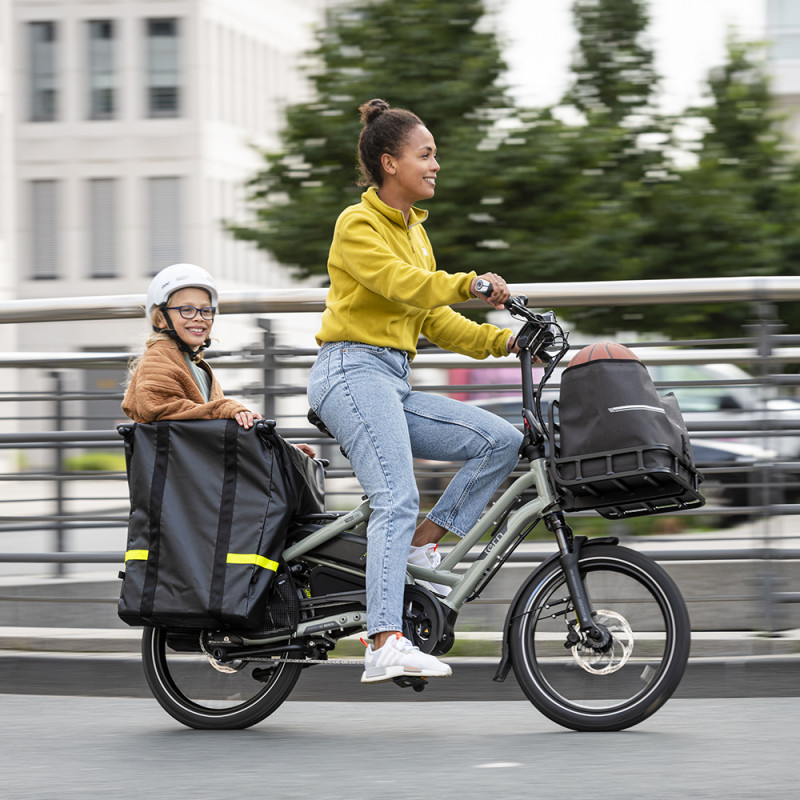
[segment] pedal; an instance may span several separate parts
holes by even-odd
[[[427,684],[427,680],[425,677],[417,676],[399,676],[392,679],[395,684],[403,688],[410,687],[414,689],[415,692],[422,692]]]

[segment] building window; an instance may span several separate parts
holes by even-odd
[[[800,26],[800,7],[795,0],[768,0],[768,20],[772,24],[791,26]]]
[[[117,276],[117,179],[101,178],[88,180],[89,200],[88,207],[89,217],[88,221],[89,235],[89,258],[90,274],[92,278],[112,278]]]
[[[770,0],[767,7],[768,19],[768,26],[767,37],[771,43],[771,57],[775,60],[781,61],[788,60],[800,60],[800,5],[794,0]]]
[[[55,180],[35,180],[30,182],[30,277],[35,280],[51,280],[57,278],[59,273],[58,264],[58,200],[59,182]]]
[[[181,179],[177,177],[154,177],[148,179],[147,199],[148,205],[149,257],[151,275],[154,274],[164,267],[181,261],[182,224]]]
[[[89,118],[94,120],[114,118],[116,109],[114,61],[114,22],[110,20],[91,20],[87,22],[88,42],[88,89],[89,93],[88,114]]]
[[[54,121],[57,117],[57,92],[56,69],[57,52],[56,23],[51,21],[28,23],[30,91],[30,121]]]
[[[179,116],[180,106],[180,81],[178,35],[178,20],[173,18],[160,18],[146,20],[147,42],[147,100],[148,116],[152,118],[175,117]]]

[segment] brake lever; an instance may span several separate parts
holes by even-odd
[[[527,312],[528,297],[524,295],[511,296],[504,304],[505,308],[513,315],[516,310],[519,316],[527,318],[530,312],[526,313],[518,313],[523,311]]]

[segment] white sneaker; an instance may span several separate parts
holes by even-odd
[[[365,654],[364,663],[365,668],[361,678],[362,683],[380,682],[403,676],[428,677],[448,677],[453,673],[450,666],[431,655],[423,653],[407,639],[398,633],[388,639],[380,649],[374,650],[372,644],[369,645]]]
[[[430,543],[419,547],[411,546],[408,558],[408,563],[417,566],[434,569],[441,563],[441,555],[437,551],[438,543]],[[416,580],[417,584],[426,588],[440,596],[445,597],[451,592],[452,587],[446,585],[420,580]]]

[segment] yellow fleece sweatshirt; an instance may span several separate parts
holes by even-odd
[[[412,207],[407,226],[402,212],[381,202],[375,188],[371,187],[363,195],[360,203],[346,208],[337,220],[328,260],[330,287],[317,342],[352,341],[404,350],[413,359],[420,334],[444,349],[482,359],[489,355],[504,356],[511,331],[488,324],[477,324],[450,308],[449,304],[465,301],[471,297],[469,288],[477,273],[448,273],[437,269],[430,242],[422,225],[427,216],[427,211]]]

